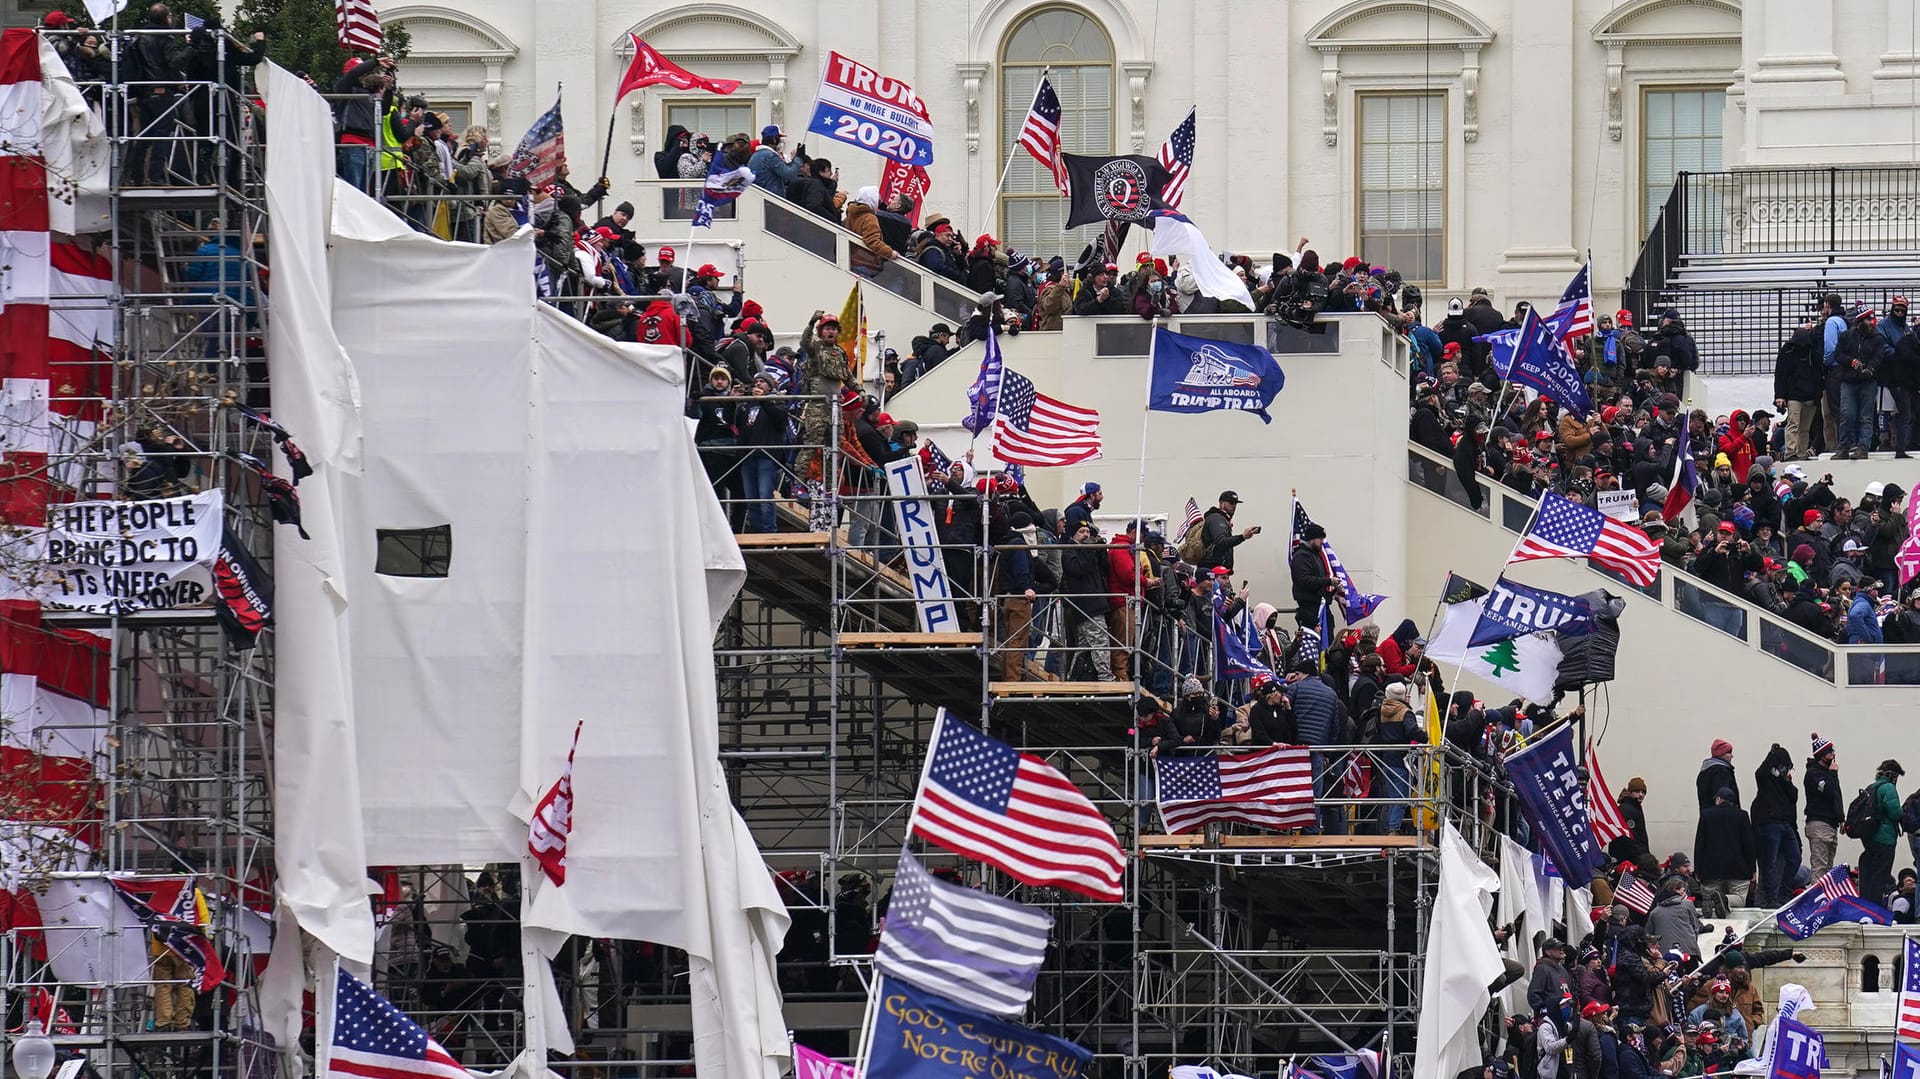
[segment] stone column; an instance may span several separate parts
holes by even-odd
[[[1578,268],[1577,253],[1573,245],[1572,184],[1567,174],[1573,157],[1573,95],[1542,92],[1542,86],[1563,83],[1573,68],[1576,27],[1568,6],[1551,3],[1518,3],[1513,5],[1511,90],[1510,164],[1508,169],[1509,205],[1517,211],[1509,215],[1509,244],[1497,269],[1504,275],[1541,275],[1538,281],[1515,281],[1512,286],[1535,291],[1549,287],[1556,277],[1561,285]]]
[[[1916,44],[1916,0],[1887,0],[1887,23],[1883,39],[1887,51],[1879,56],[1879,66],[1873,74],[1877,90],[1896,90],[1899,95],[1911,94],[1913,88],[1906,86],[1886,86],[1888,81],[1910,81],[1920,77],[1920,44]]]
[[[1839,59],[1835,51],[1835,0],[1747,0],[1746,10],[1758,19],[1761,47],[1748,79],[1752,85],[1791,84],[1795,96],[1817,93],[1839,95],[1845,88]],[[1753,16],[1742,21],[1752,28]],[[1891,0],[1893,7],[1901,6],[1898,0]]]

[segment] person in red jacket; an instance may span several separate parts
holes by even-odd
[[[1112,539],[1109,546],[1109,580],[1113,595],[1107,620],[1114,646],[1110,657],[1114,681],[1130,681],[1132,676],[1130,660],[1135,643],[1133,598],[1143,592],[1144,580],[1140,577],[1138,552],[1135,542],[1135,525],[1130,524]]]
[[[1411,679],[1423,653],[1424,641],[1420,638],[1417,626],[1411,619],[1403,619],[1390,637],[1380,642],[1377,651],[1385,666],[1385,672],[1389,677],[1396,676]]]
[[[1755,455],[1749,414],[1743,410],[1736,410],[1730,415],[1728,430],[1717,437],[1716,446],[1718,452],[1727,454],[1731,462],[1734,476],[1745,477],[1755,461]]]

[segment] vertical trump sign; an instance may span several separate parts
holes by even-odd
[[[954,632],[959,628],[932,507],[928,498],[919,456],[913,455],[885,465],[889,488],[896,500],[894,504],[897,525],[915,597],[919,625],[922,632]]]

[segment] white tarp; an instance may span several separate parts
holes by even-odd
[[[1486,988],[1505,971],[1488,924],[1500,878],[1482,862],[1450,822],[1442,829],[1440,877],[1426,950],[1413,1075],[1424,1077],[1450,1077],[1482,1062],[1476,1029],[1489,1004]]]
[[[42,153],[46,164],[50,230],[56,234],[79,235],[111,228],[109,182],[112,145],[97,107],[87,101],[47,35],[39,37],[39,56],[43,76],[42,97]]]
[[[526,849],[526,814],[563,767],[576,720],[582,719],[565,887],[529,879],[528,928],[662,942],[692,954],[696,1066],[704,1078],[772,1079],[789,1053],[773,970],[787,915],[749,833],[731,805],[720,767],[711,634],[744,577],[744,565],[684,425],[680,350],[615,343],[534,300],[530,232],[486,249],[424,237],[331,176],[330,119],[323,100],[276,66],[265,77],[276,129],[267,175],[276,270],[270,355],[277,418],[298,434],[317,472],[299,486],[311,543],[285,528],[276,533],[279,717],[303,730],[277,739],[276,856],[289,909],[308,931],[348,961],[371,961],[374,933],[361,887],[367,864],[519,861]],[[445,577],[376,574],[378,531],[451,528]]]
[[[1500,835],[1499,891],[1495,925],[1512,925],[1519,919],[1519,928],[1508,941],[1509,955],[1530,975],[1539,954],[1534,945],[1535,934],[1545,929],[1551,936],[1552,928],[1542,901],[1542,892],[1531,853],[1505,835]],[[1527,1001],[1528,977],[1523,977],[1502,990],[1499,998],[1507,1016],[1529,1014]]]

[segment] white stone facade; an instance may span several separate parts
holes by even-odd
[[[929,106],[938,131],[930,205],[970,231],[983,226],[1004,236],[994,189],[1012,146],[1002,118],[1008,41],[1028,17],[1060,8],[1090,17],[1105,37],[1098,92],[1110,95],[1110,147],[1152,154],[1189,108],[1198,106],[1198,153],[1185,207],[1217,245],[1264,254],[1309,235],[1324,257],[1351,254],[1359,244],[1360,110],[1367,94],[1441,94],[1437,179],[1445,217],[1429,291],[1449,293],[1484,284],[1507,296],[1554,298],[1582,251],[1592,250],[1597,292],[1619,286],[1641,245],[1648,187],[1662,187],[1664,148],[1649,145],[1650,94],[1703,90],[1719,109],[1718,159],[1727,166],[1914,161],[1916,153],[1915,5],[1909,0],[922,0],[775,0],[662,3],[657,0],[471,0],[459,8],[399,3],[382,12],[414,36],[402,82],[491,125],[509,145],[566,83],[565,112],[576,176],[596,173],[629,30],[698,73],[743,80],[735,103],[751,105],[751,129],[777,122],[822,155],[825,138],[804,136],[825,52],[834,48],[912,85]],[[646,175],[670,105],[692,97],[655,88],[629,96],[614,121],[612,176],[619,185]],[[844,146],[831,152],[847,188],[877,181],[882,160]]]

